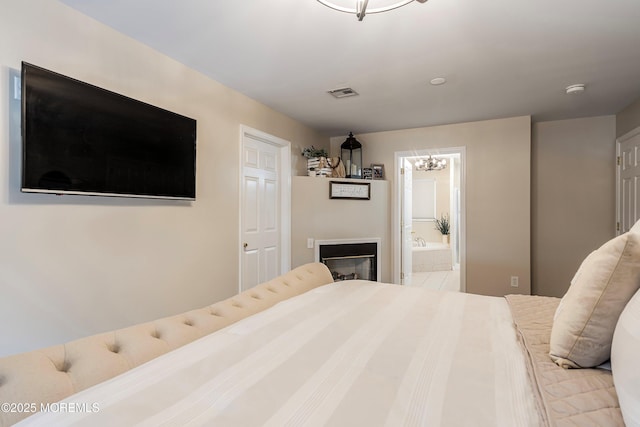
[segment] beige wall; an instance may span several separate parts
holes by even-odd
[[[624,135],[634,129],[640,126],[640,98],[639,98],[621,111],[616,115],[616,137],[620,137]]]
[[[537,123],[533,125],[532,140],[532,290],[534,294],[562,297],[566,291],[575,272],[586,255],[615,235],[615,143],[616,121],[614,116],[597,117]]]
[[[447,147],[466,147],[466,256],[466,280],[468,292],[490,295],[503,295],[509,293],[530,293],[530,144],[531,122],[529,116],[504,119],[357,135],[357,139],[363,144],[363,161],[365,165],[372,163],[384,163],[392,194],[393,202],[395,169],[393,164],[394,152]],[[331,139],[332,154],[339,152],[339,145],[344,141],[343,137]],[[520,288],[510,288],[510,276],[519,276]],[[388,236],[392,234],[388,228]],[[392,265],[390,258],[387,263]]]
[[[293,177],[292,188],[292,267],[314,261],[314,249],[307,248],[307,238],[324,240],[355,238],[381,238],[381,281],[390,282],[392,278],[390,269],[391,245],[389,224],[391,220],[390,213],[390,190],[388,181],[368,181],[360,180],[356,182],[369,182],[371,186],[371,200],[329,199],[329,178]]]
[[[301,146],[328,146],[328,140],[306,127],[134,41],[56,1],[22,0],[5,3],[0,19],[0,197],[0,355],[27,350],[184,311],[225,298],[238,291],[238,185],[240,125],[244,124],[292,142],[294,172],[305,173],[305,163],[300,155]],[[194,203],[76,196],[57,196],[20,193],[20,101],[10,100],[10,76],[18,70],[23,60],[127,95],[197,119],[197,199]]]

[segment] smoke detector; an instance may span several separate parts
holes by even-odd
[[[585,90],[585,85],[583,84],[572,84],[574,85],[567,86],[566,89],[566,93],[569,94],[580,94],[584,92]]]
[[[351,88],[346,87],[344,88],[334,89],[327,92],[336,98],[343,98],[348,97],[355,96],[359,95],[356,91]]]

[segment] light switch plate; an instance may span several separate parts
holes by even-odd
[[[13,98],[16,100],[21,100],[21,78],[18,76],[14,76],[13,79]]]

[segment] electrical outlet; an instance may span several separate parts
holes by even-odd
[[[511,281],[511,287],[518,287],[519,285],[519,277],[517,276],[511,276],[510,283]]]
[[[307,241],[307,248],[309,249],[313,249],[314,247],[314,239],[312,238],[308,238]]]

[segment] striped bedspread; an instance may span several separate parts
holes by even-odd
[[[526,371],[525,362],[517,341],[508,306],[504,299],[397,286],[356,280],[330,284],[300,295],[147,363],[122,375],[72,396],[56,407],[23,420],[20,426],[288,426],[510,426],[536,426],[540,423]]]

